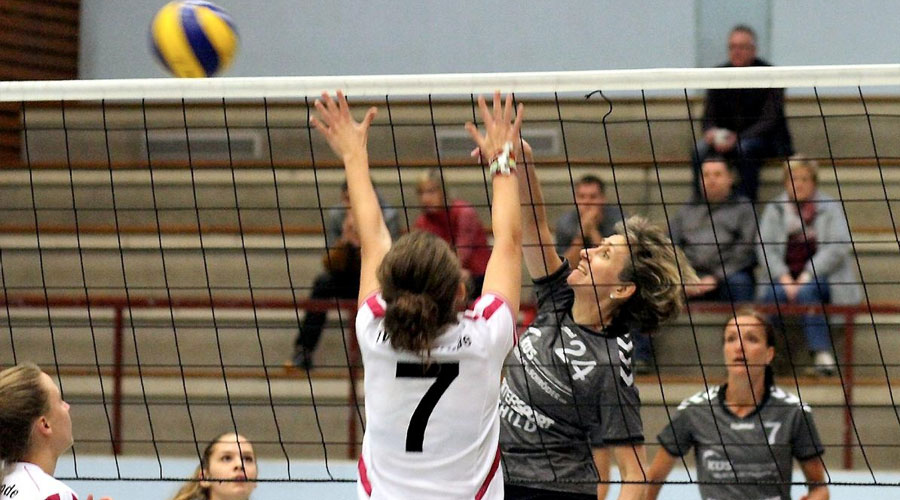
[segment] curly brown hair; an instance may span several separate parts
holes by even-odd
[[[640,326],[643,331],[648,333],[656,331],[660,324],[676,318],[683,308],[686,300],[682,285],[699,281],[696,273],[681,250],[674,245],[664,229],[639,216],[633,216],[617,224],[616,232],[625,236],[628,243],[630,256],[619,276],[621,282],[629,282],[635,285],[635,292],[617,310],[617,319],[627,324]]]

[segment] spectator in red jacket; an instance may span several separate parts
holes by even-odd
[[[420,179],[417,185],[417,191],[422,212],[415,221],[414,228],[432,233],[447,241],[457,253],[466,279],[470,299],[474,299],[481,290],[487,264],[491,253],[485,230],[473,205],[461,199],[446,199],[446,188],[442,182],[441,172],[437,169],[429,169]]]

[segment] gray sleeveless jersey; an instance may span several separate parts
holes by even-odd
[[[702,498],[706,500],[720,500],[738,498],[751,500],[790,499],[793,458],[802,461],[823,455],[824,451],[808,406],[802,404],[798,398],[776,386],[771,386],[756,410],[743,418],[735,416],[725,405],[725,384],[695,395],[683,401],[669,424],[657,437],[660,443],[671,455],[681,457],[693,448],[695,452],[697,475]]]
[[[612,325],[600,333],[575,324],[570,313],[575,294],[565,280],[571,271],[566,262],[561,269],[535,282],[539,311],[534,322],[523,334],[507,360],[506,376],[502,384],[500,399],[501,431],[500,439],[506,481],[535,488],[594,494],[598,478],[592,457],[592,448],[643,442],[639,395],[634,384],[631,363],[632,343],[626,329]]]

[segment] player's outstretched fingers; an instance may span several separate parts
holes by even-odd
[[[368,129],[372,122],[376,116],[378,111],[376,107],[373,106],[368,109],[364,118],[361,123],[364,129]]]
[[[333,103],[327,93],[323,92],[322,97],[314,102],[314,106],[319,116],[316,121],[320,126],[324,125],[323,131],[333,125],[334,119],[334,115],[329,106],[329,102]]]
[[[479,95],[478,98],[478,102],[479,110],[481,114],[482,118],[486,127],[489,127],[493,122],[490,112],[487,107],[486,102],[483,96]]]
[[[479,153],[484,150],[485,144],[484,137],[480,133],[476,125],[470,121],[465,124],[465,128],[476,144],[477,148],[473,151],[473,155],[477,150]]]
[[[314,104],[314,105],[319,115],[323,117],[323,120],[321,120],[314,115],[310,116],[310,124],[315,128],[319,129],[323,133],[328,134],[328,126],[327,121],[323,121],[326,112],[322,103],[317,99]]]
[[[521,137],[520,136],[521,124],[522,124],[524,115],[524,105],[521,103],[519,103],[516,110],[516,116],[512,131],[509,136],[513,141]]]
[[[337,111],[337,106],[331,96],[328,92],[323,91],[321,95],[321,100],[325,105],[325,106],[330,113],[333,114]]]
[[[504,104],[503,121],[508,124],[512,119],[512,113],[513,109],[512,102],[512,94],[510,93],[506,95],[505,103]]]

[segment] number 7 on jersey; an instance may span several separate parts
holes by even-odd
[[[424,435],[429,418],[439,400],[459,373],[459,362],[453,363],[433,363],[428,365],[413,363],[397,363],[396,378],[435,378],[434,382],[425,393],[413,413],[407,430],[406,447],[406,452],[423,452]]]

